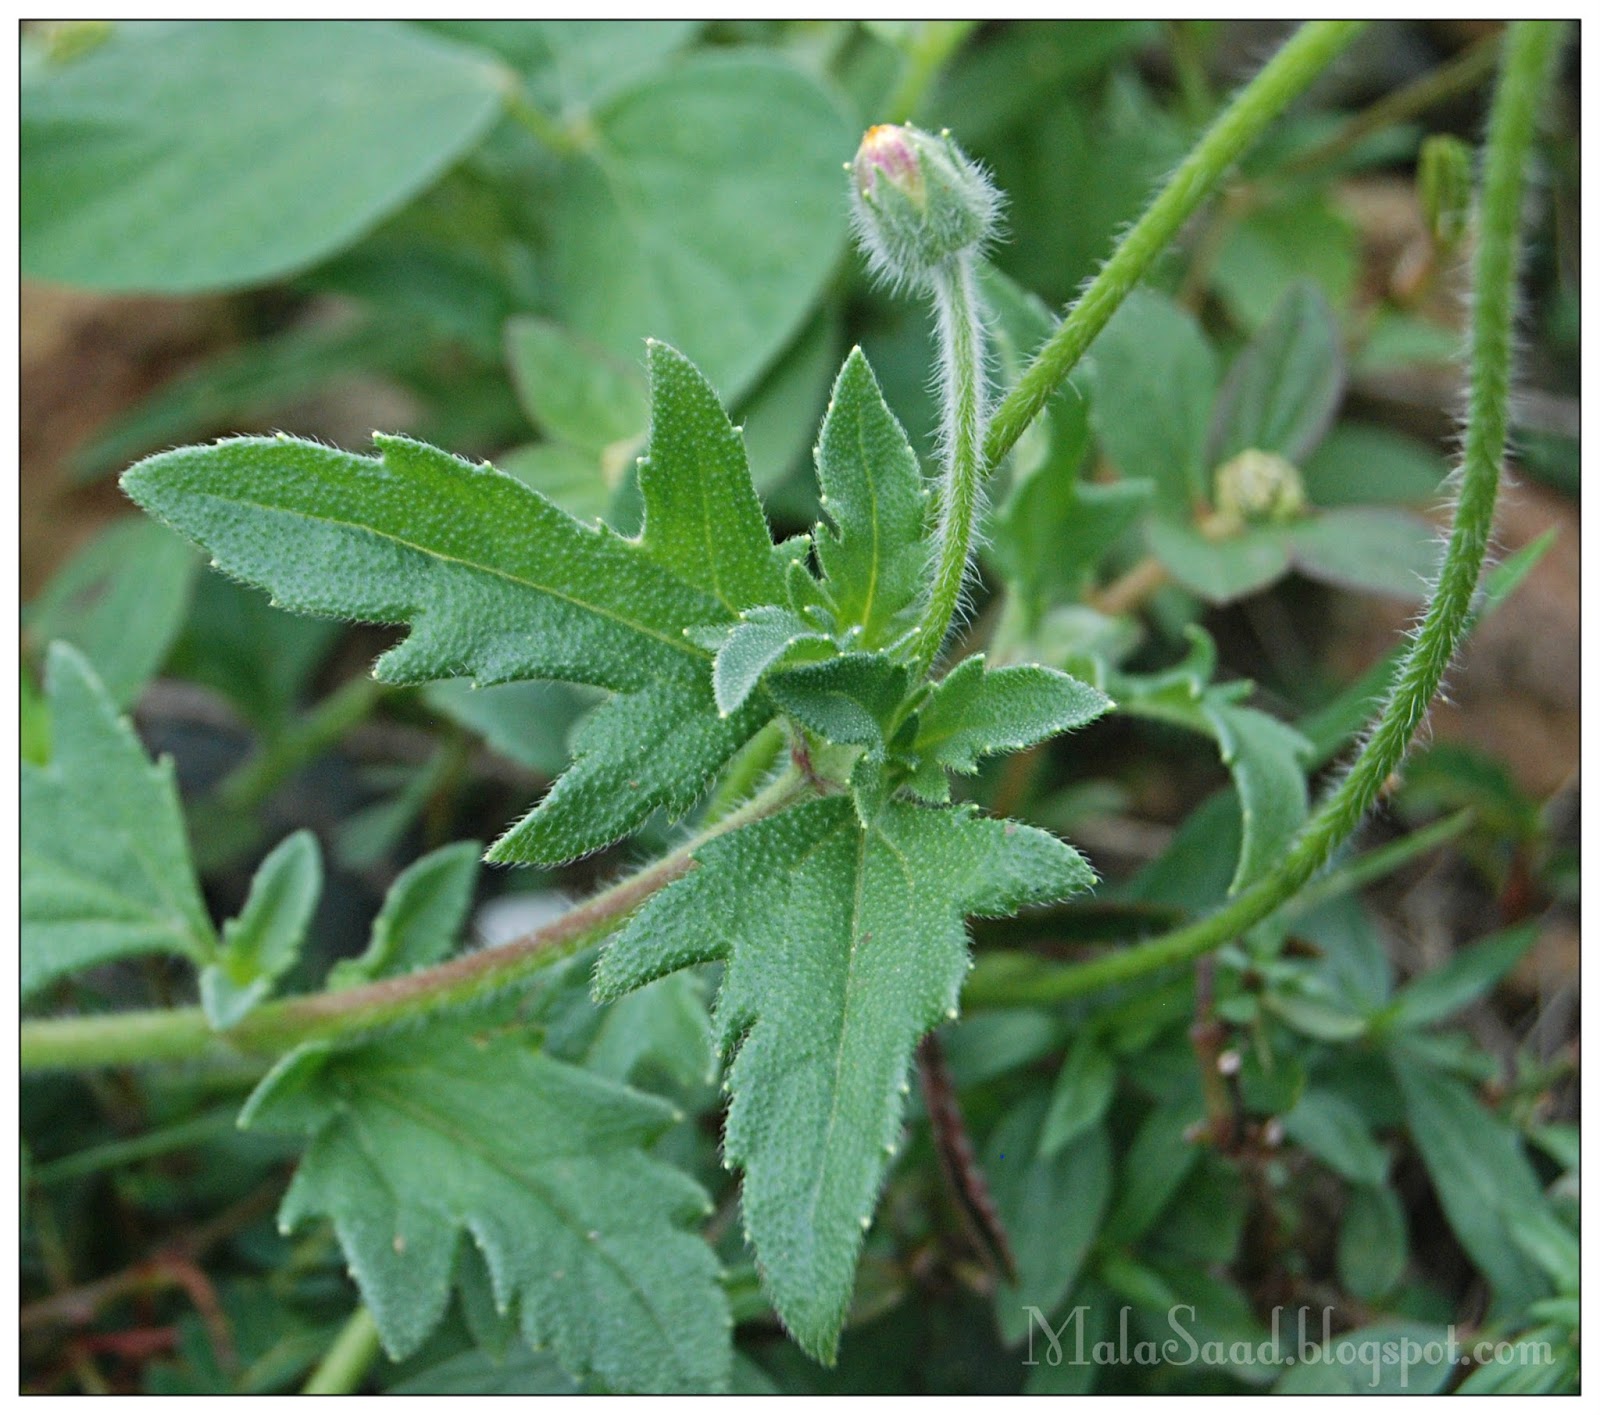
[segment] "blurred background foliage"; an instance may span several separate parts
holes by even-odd
[[[971,1190],[920,1113],[869,1246],[840,1368],[823,1373],[782,1340],[748,1278],[716,1149],[718,1100],[660,1025],[625,1070],[696,1117],[663,1143],[724,1201],[710,1235],[733,1268],[744,1386],[780,1390],[1366,1390],[1364,1374],[1333,1362],[1292,1373],[1229,1356],[1190,1364],[1024,1366],[1027,1306],[1162,1334],[1168,1308],[1192,1303],[1199,1339],[1260,1341],[1274,1305],[1332,1310],[1335,1332],[1429,1337],[1444,1327],[1551,1345],[1550,1361],[1412,1371],[1409,1388],[1576,1388],[1579,147],[1575,43],[1541,142],[1500,588],[1402,780],[1328,882],[1189,976],[1066,1004],[1050,1001],[1049,968],[1204,911],[1226,894],[1261,774],[1317,784],[1368,714],[1431,569],[1459,410],[1465,252],[1462,195],[1499,41],[1490,23],[1378,24],[1270,135],[1113,322],[996,486],[968,643],[1113,682],[1124,714],[973,780],[975,800],[1072,834],[1108,881],[1093,901],[981,931],[969,1013],[942,1043],[1015,1263],[974,1222]],[[174,754],[212,907],[233,910],[265,849],[297,826],[318,831],[334,864],[300,981],[359,949],[385,886],[426,848],[492,835],[560,769],[589,696],[558,685],[379,687],[364,672],[389,633],[289,617],[204,567],[197,552],[127,508],[111,476],[148,451],[221,434],[281,428],[360,451],[376,427],[491,460],[579,515],[635,528],[634,463],[646,436],[642,340],[665,338],[701,365],[745,429],[755,479],[780,530],[816,519],[810,452],[833,374],[858,342],[923,452],[934,424],[925,312],[868,286],[848,250],[842,165],[871,121],[948,126],[1008,193],[1007,234],[985,276],[1000,379],[1011,377],[1229,92],[1283,33],[1247,22],[54,23],[24,29],[22,79],[22,753],[49,756],[36,670],[52,638],[80,646],[153,749]],[[292,1150],[231,1126],[247,1076],[155,1072],[27,1081],[23,1382],[34,1389],[271,1390],[292,1386],[324,1351],[351,1300],[330,1234],[281,1240],[269,1220]],[[488,1322],[464,1277],[460,1310],[418,1359],[371,1373],[376,1389],[526,1391],[571,1388],[567,1377]],[[675,832],[660,821],[639,842],[551,877],[524,871],[485,878],[475,936],[503,939]],[[542,984],[530,1006],[557,1054],[588,1057],[599,1021],[571,970]],[[152,964],[114,966],[58,986],[55,1007],[168,998],[176,977]]]

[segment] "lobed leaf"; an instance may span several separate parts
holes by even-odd
[[[128,471],[123,486],[147,510],[205,545],[223,570],[267,588],[278,603],[301,612],[411,625],[412,634],[378,660],[377,676],[400,684],[470,675],[479,685],[548,677],[610,689],[619,694],[593,715],[575,739],[575,761],[538,806],[490,849],[492,860],[553,863],[595,850],[637,827],[653,809],[682,814],[712,774],[771,711],[756,704],[723,719],[712,701],[708,652],[684,636],[685,627],[715,623],[782,593],[773,552],[735,434],[704,381],[680,356],[657,345],[652,357],[651,467],[641,477],[647,524],[637,541],[578,522],[512,477],[401,437],[377,436],[378,458],[366,458],[283,437],[238,439],[161,454]]]
[[[216,937],[199,893],[170,760],[152,764],[81,653],[59,642],[48,651],[45,690],[49,713],[50,758],[43,765],[25,759],[21,765],[20,944],[23,997],[66,974],[117,958],[148,953],[171,953],[204,963],[216,952]]]
[[[496,1302],[520,1308],[521,1329],[530,1346],[551,1348],[562,1367],[577,1377],[593,1373],[618,1390],[704,1392],[725,1385],[730,1357],[729,1320],[712,1251],[687,1228],[710,1212],[699,1186],[646,1151],[677,1116],[666,1103],[532,1051],[512,1035],[475,1036],[457,1026],[435,1025],[422,1032],[338,1052],[314,1043],[289,1054],[259,1086],[240,1117],[241,1126],[309,1133],[310,1145],[278,1215],[286,1232],[313,1215],[329,1216],[389,1354],[399,1360],[417,1350],[445,1313],[459,1240],[469,1233],[488,1264]]]
[[[907,1073],[918,1038],[953,1012],[968,962],[963,919],[969,914],[1003,915],[1025,904],[1061,898],[1092,883],[1092,871],[1072,849],[1038,829],[889,801],[870,828],[860,824],[848,799],[829,797],[809,802],[716,840],[697,853],[697,869],[654,898],[602,954],[595,975],[596,996],[606,1000],[694,962],[727,960],[715,1023],[732,1060],[725,1155],[744,1170],[744,1216],[770,1295],[785,1324],[808,1353],[831,1362],[852,1291],[855,1262],[885,1170],[896,1147]]]

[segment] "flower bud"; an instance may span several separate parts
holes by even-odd
[[[867,130],[850,170],[853,217],[858,241],[875,275],[895,284],[924,285],[936,267],[965,251],[979,249],[994,235],[1001,198],[983,171],[957,147],[946,132],[936,138],[912,126],[879,125]]]
[[[1435,248],[1445,255],[1454,250],[1466,232],[1472,199],[1473,178],[1471,151],[1460,139],[1449,135],[1433,135],[1426,139],[1420,151],[1417,176],[1418,194]]]
[[[1307,505],[1303,481],[1298,469],[1281,455],[1256,449],[1246,449],[1218,468],[1215,477],[1215,496],[1217,517],[1224,522],[1239,525],[1250,522],[1288,520],[1302,513]]]

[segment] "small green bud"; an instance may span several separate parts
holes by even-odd
[[[1299,470],[1280,454],[1247,448],[1217,469],[1215,477],[1216,518],[1223,523],[1238,525],[1250,522],[1288,520],[1302,513],[1306,506],[1304,484]]]
[[[937,138],[909,125],[878,125],[868,130],[850,167],[852,208],[857,240],[874,274],[892,284],[925,285],[935,268],[961,253],[982,248],[994,235],[1002,199],[982,169],[957,147],[946,132]]]
[[[1456,248],[1466,233],[1472,200],[1473,182],[1471,150],[1460,139],[1449,135],[1432,135],[1424,141],[1419,155],[1417,181],[1420,200],[1431,237],[1438,252],[1449,253]]]

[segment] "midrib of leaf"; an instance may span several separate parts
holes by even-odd
[[[572,1232],[583,1240],[586,1250],[600,1254],[607,1265],[653,1318],[667,1349],[672,1350],[671,1328],[665,1315],[659,1311],[635,1280],[626,1262],[611,1251],[605,1233],[597,1240],[589,1240],[590,1225],[581,1221],[533,1175],[519,1170],[496,1154],[470,1131],[456,1126],[443,1116],[384,1084],[370,1079],[356,1081],[352,1089],[369,1095],[401,1115],[445,1137],[517,1187],[527,1189]],[[471,1223],[462,1224],[470,1230]]]
[[[830,1169],[831,1143],[839,1112],[839,1102],[843,1087],[843,1069],[846,1039],[851,1029],[854,971],[857,961],[865,893],[866,859],[873,832],[850,825],[845,828],[856,828],[860,838],[851,916],[851,937],[834,1060],[835,1068],[830,1100],[830,1111],[822,1148],[821,1160],[808,1207],[808,1217],[815,1235],[815,1217]],[[879,832],[879,838],[896,858],[911,888],[915,890],[915,880],[904,854]]]
[[[277,506],[240,497],[207,492],[201,494],[207,500],[251,510],[290,516],[341,528],[391,543],[435,560],[457,565],[561,600],[654,639],[692,658],[709,660],[713,655],[684,636],[675,636],[629,618],[620,612],[526,577],[422,545],[397,534],[325,514]],[[624,539],[623,543],[636,545],[640,543]],[[694,589],[678,581],[686,589]],[[413,605],[413,613],[421,612]]]
[[[878,584],[880,561],[880,546],[879,503],[877,483],[874,466],[868,457],[865,441],[864,420],[857,416],[857,435],[861,464],[865,471],[870,509],[871,544],[872,550],[867,593],[861,615],[863,625],[870,623]]]

